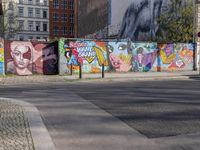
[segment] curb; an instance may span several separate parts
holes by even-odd
[[[105,81],[109,80],[110,81],[115,81],[122,80],[120,81],[132,80],[136,80],[140,81],[144,80],[165,80],[170,79],[168,80],[183,79],[200,79],[200,75],[195,71],[189,71],[191,72],[173,73],[140,73],[114,74],[109,74],[105,75],[105,78],[102,78],[101,74],[94,74],[90,75],[86,74],[82,76],[82,79],[79,79],[79,77],[77,74],[72,76],[62,76],[58,75],[52,76],[24,76],[0,77],[0,85],[14,85],[29,84],[54,83],[72,82],[93,81],[98,80]]]
[[[35,149],[36,150],[55,150],[55,146],[43,122],[39,112],[37,108],[33,105],[29,103],[19,100],[7,98],[3,98],[1,97],[0,99],[8,101],[19,105],[23,107],[25,111],[24,112],[25,116],[27,117],[30,128],[31,133]]]

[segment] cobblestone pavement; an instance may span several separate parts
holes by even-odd
[[[5,100],[0,100],[0,150],[34,150],[34,147],[32,138],[28,122],[27,118],[25,117],[23,107],[21,106]]]

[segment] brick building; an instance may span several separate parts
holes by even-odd
[[[50,24],[50,39],[59,38],[59,37],[72,38],[76,37],[77,25],[76,21],[77,15],[77,0],[50,0],[49,3],[49,12],[50,16],[49,20]]]

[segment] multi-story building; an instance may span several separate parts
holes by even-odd
[[[6,32],[5,30],[5,38],[10,39],[21,40],[48,39],[49,37],[49,4],[48,0],[4,0],[3,7],[4,5],[5,17],[5,23],[6,23],[10,26]],[[16,33],[12,32],[13,28],[17,28]],[[11,33],[15,36],[7,36]]]
[[[49,4],[50,24],[50,39],[58,38],[63,37],[68,38],[72,38],[76,37],[77,25],[77,11],[76,5],[77,7],[77,0],[49,0]]]

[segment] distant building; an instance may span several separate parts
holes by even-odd
[[[78,0],[78,37],[95,38],[106,38],[108,33],[108,14],[109,5],[108,0]]]
[[[158,19],[165,12],[171,8],[171,3],[177,1],[165,0],[79,0],[78,5],[78,37],[82,37],[98,39],[112,38],[123,39],[130,39],[133,41],[154,41],[159,38],[164,36],[160,35],[164,30],[160,25]],[[185,6],[186,2],[192,2],[187,0],[183,0],[179,3],[180,7]],[[187,6],[190,7],[190,5]]]
[[[58,38],[63,37],[68,38],[72,38],[76,37],[77,25],[77,7],[76,9],[77,4],[77,0],[50,0],[49,3],[50,22],[50,39]]]
[[[5,23],[7,23],[9,27],[7,31],[5,31],[5,37],[6,39],[15,40],[38,40],[43,39],[47,40],[49,37],[49,5],[48,0],[3,0],[4,19]],[[15,32],[12,31],[15,30]]]

